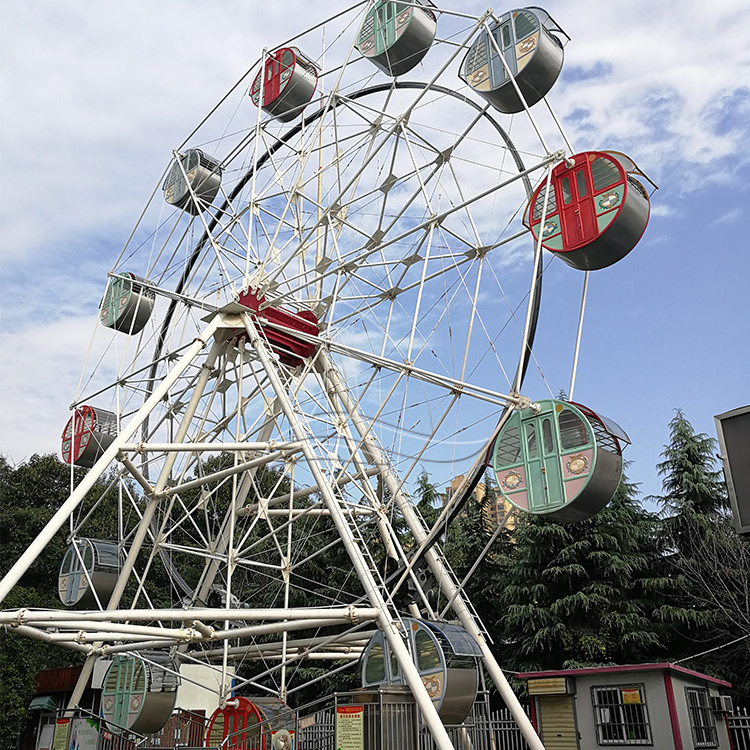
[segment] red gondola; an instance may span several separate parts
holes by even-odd
[[[117,419],[114,413],[90,406],[86,405],[77,408],[74,414],[67,423],[62,436],[62,458],[66,463],[91,468],[115,439],[117,432]]]
[[[294,739],[294,715],[286,704],[275,698],[252,698],[239,697],[228,700],[228,706],[216,710],[212,716],[206,734],[205,747],[221,747],[230,750],[269,750],[286,747],[292,748]]]
[[[317,317],[311,311],[303,310],[297,313],[273,306],[261,308],[266,302],[266,298],[250,291],[239,296],[239,303],[255,312],[254,317],[262,329],[273,351],[278,355],[281,362],[292,367],[299,366],[316,351],[316,345],[294,335],[296,331],[316,337],[319,333]]]
[[[269,55],[264,65],[255,77],[250,94],[253,101],[257,107],[262,97],[262,109],[283,122],[288,122],[298,116],[313,97],[317,84],[317,67],[297,47],[286,47],[277,50]]]
[[[639,241],[649,220],[650,204],[647,192],[634,175],[648,179],[628,156],[614,151],[592,151],[578,154],[557,165],[552,172],[550,190],[545,211],[546,180],[539,186],[531,198],[523,221],[538,241],[541,230],[542,245],[573,267],[582,270],[592,270],[604,268],[624,258]]]

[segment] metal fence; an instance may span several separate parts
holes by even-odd
[[[337,716],[339,709],[356,707],[361,719],[366,750],[435,750],[435,745],[427,727],[421,723],[418,710],[409,692],[391,688],[377,691],[360,691],[334,694],[275,718],[274,723],[294,728],[295,750],[336,750]],[[488,694],[479,695],[470,713],[461,726],[446,727],[454,747],[476,750],[528,750],[528,746],[508,709],[491,711]],[[103,723],[98,739],[97,750],[155,750],[166,747],[203,748],[201,739],[204,735],[206,718],[194,712],[177,711],[163,731],[147,738]],[[750,750],[750,710],[736,707],[734,712],[727,719],[733,750]],[[230,737],[228,746],[249,750],[264,747],[258,736],[258,742],[248,738],[243,742],[233,744]],[[88,712],[80,711],[75,715],[99,718]],[[264,727],[261,731],[269,731],[272,727]]]
[[[730,735],[734,750],[750,750],[750,712],[746,709],[736,708],[734,713],[727,717]]]
[[[475,750],[528,750],[528,746],[508,708],[492,711],[487,700],[478,700],[461,726],[445,727],[455,748],[469,747]],[[428,731],[423,727],[420,737],[420,750],[434,750],[435,745]]]
[[[271,733],[282,726],[294,731],[294,750],[336,750],[338,729],[348,710],[361,728],[365,750],[435,750],[435,744],[427,727],[423,724],[417,707],[409,691],[402,687],[391,687],[379,690],[338,693],[274,717],[270,726],[256,724],[251,733],[247,728],[236,737],[227,737],[222,746],[242,750],[259,750],[270,747]],[[446,727],[454,747],[476,750],[529,750],[509,710],[491,711],[488,694],[482,692],[462,725]],[[207,719],[198,713],[177,710],[161,733],[144,737],[103,722],[100,728],[97,750],[156,750],[167,747],[194,748],[201,747]],[[750,741],[743,745],[735,741],[735,750],[750,750]],[[744,733],[750,732],[750,717],[744,717]]]
[[[295,749],[300,750],[336,750],[337,716],[348,708],[355,708],[362,726],[365,750],[435,750],[435,745],[428,728],[421,722],[417,706],[408,690],[391,687],[375,691],[358,691],[351,693],[340,693],[296,710],[294,720],[290,714],[288,725],[295,727]],[[462,725],[445,727],[455,748],[470,747],[474,750],[528,750],[528,746],[510,713],[507,709],[492,711],[487,694],[481,694]],[[275,721],[283,723],[283,717],[276,717]]]

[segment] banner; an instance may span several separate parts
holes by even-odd
[[[52,750],[68,750],[68,746],[67,742],[68,738],[68,732],[70,725],[70,719],[57,719],[55,727],[54,739],[52,746]]]
[[[99,734],[99,723],[98,719],[92,718],[77,718],[72,720],[69,737],[69,741],[67,750],[97,750],[97,746]]]
[[[336,750],[364,750],[364,706],[360,705],[356,706],[338,706],[336,709]]]

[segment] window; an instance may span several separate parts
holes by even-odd
[[[365,681],[368,683],[377,683],[385,680],[385,665],[383,643],[375,641],[366,657],[365,668]]]
[[[551,425],[551,420],[546,417],[543,421],[542,428],[544,447],[544,455],[551,455],[554,451],[554,444]]]
[[[643,684],[622,686],[592,687],[592,698],[598,745],[651,745],[652,741]]]
[[[585,197],[587,193],[587,187],[583,168],[576,171],[576,181],[578,194],[579,198]]]
[[[564,408],[559,414],[558,419],[562,448],[564,450],[569,450],[587,445],[589,440],[586,428],[580,418],[570,409]]]
[[[511,40],[510,27],[509,23],[502,26],[502,34],[503,48],[508,48],[511,44]]]
[[[521,447],[518,427],[514,425],[507,427],[496,451],[497,461],[500,466],[511,465],[520,462]]]
[[[597,192],[623,181],[620,172],[613,162],[603,157],[598,157],[591,163],[591,169],[594,187],[594,191]]]
[[[515,21],[516,38],[520,40],[534,32],[537,27],[537,22],[534,16],[526,12],[519,11],[516,16]]]
[[[542,216],[544,205],[544,199],[546,191],[546,185],[543,186],[538,195],[533,208],[532,221],[535,222],[540,221]],[[546,217],[556,213],[557,208],[554,190],[550,190],[547,205]]]
[[[440,667],[440,658],[438,652],[437,646],[427,632],[423,630],[418,630],[415,635],[415,643],[417,654],[417,666],[420,671],[432,670]]]
[[[537,448],[535,426],[533,422],[531,422],[526,424],[527,450],[528,458],[537,458]]]
[[[695,748],[711,748],[718,747],[718,737],[715,722],[710,707],[709,697],[707,689],[693,688],[685,688],[686,697]]]
[[[562,194],[563,204],[568,206],[572,201],[572,197],[569,177],[567,175],[561,179],[560,184]]]

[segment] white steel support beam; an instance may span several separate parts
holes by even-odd
[[[276,363],[269,353],[250,315],[243,313],[242,318],[249,337],[249,341],[255,350],[277,395],[283,412],[293,431],[295,439],[303,443],[302,450],[314,479],[329,510],[333,521],[372,606],[379,610],[378,623],[396,657],[406,681],[439,750],[455,750],[452,743],[411,657],[405,643],[390,616],[385,601],[361,551],[337,499],[319,464],[319,460],[278,374]]]
[[[220,323],[218,315],[188,348],[165,378],[122,430],[70,496],[54,515],[0,582],[0,603],[7,595],[67,520],[106,469],[141,425],[145,418],[168,392],[171,387],[202,349],[206,346],[206,342],[212,337]]]
[[[543,745],[490,649],[482,631],[465,600],[460,593],[458,586],[433,547],[425,555],[426,561],[446,595],[452,602],[452,607],[464,627],[475,639],[482,650],[484,663],[496,686],[514,718],[528,745],[530,750],[545,750]],[[322,351],[321,359],[325,362],[331,382],[336,383],[337,394],[351,416],[351,420],[362,438],[365,450],[372,462],[382,467],[382,474],[399,509],[413,534],[417,545],[422,544],[428,535],[410,500],[403,493],[400,484],[391,472],[388,464],[362,417],[354,407],[349,394],[335,369]]]
[[[162,499],[162,493],[168,482],[172,468],[177,458],[177,453],[172,452],[167,455],[152,494],[144,511],[135,534],[132,539],[128,554],[119,574],[117,582],[108,602],[106,609],[113,610],[118,607],[158,506]],[[197,409],[210,376],[213,365],[223,345],[219,339],[214,341],[206,361],[202,365],[200,374],[194,390],[174,439],[174,443],[181,443],[187,434],[191,420]],[[89,678],[98,655],[91,653],[84,664],[68,703],[68,710],[77,707]],[[201,342],[204,347],[222,323],[222,316],[217,313],[207,327]],[[158,391],[163,397],[176,379],[171,377],[173,370],[167,376],[159,385],[146,403],[149,403]],[[118,454],[134,432],[130,432],[128,436],[121,441],[115,441]],[[136,602],[144,584],[142,579],[136,592],[134,602]],[[96,643],[93,648],[99,648],[102,643]],[[151,406],[145,417],[159,401]],[[171,384],[164,388],[165,383]]]

